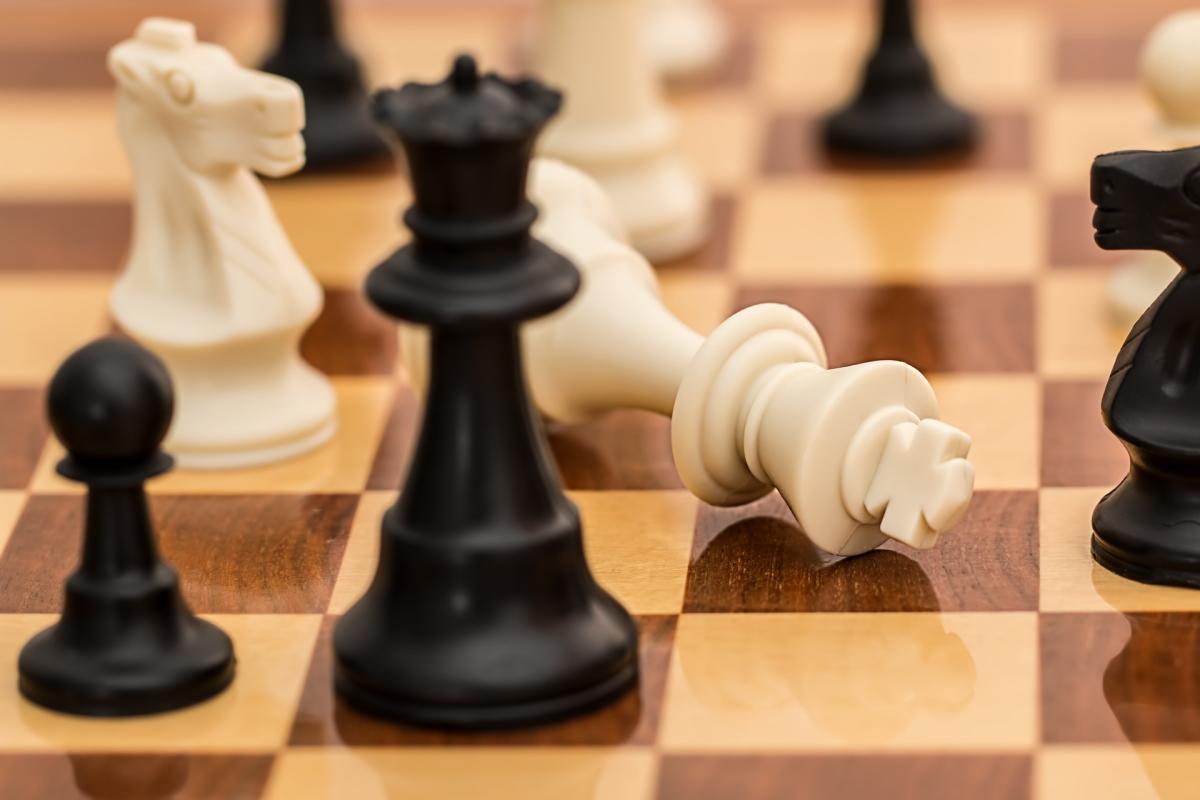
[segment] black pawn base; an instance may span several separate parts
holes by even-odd
[[[471,729],[502,729],[556,721],[599,707],[634,687],[638,681],[638,628],[627,612],[590,578],[578,529],[571,533],[540,535],[523,544],[478,542],[469,553],[387,531],[381,563],[404,565],[385,585],[379,582],[338,624],[334,636],[336,689],[348,705],[366,713],[417,725]]]
[[[974,117],[951,103],[935,91],[894,94],[884,98],[861,98],[826,119],[824,131],[825,145],[829,150],[849,154],[898,158],[927,156],[967,151],[976,140],[976,125]]]
[[[1092,554],[1097,563],[1106,569],[1128,579],[1144,583],[1200,588],[1200,482],[1173,479],[1160,473],[1151,475],[1134,466],[1126,480],[1101,500],[1093,514]],[[1174,525],[1168,521],[1182,521]]]
[[[90,597],[74,576],[68,584],[68,609],[61,622],[33,637],[22,650],[18,663],[20,693],[32,702],[57,711],[84,716],[119,717],[163,712],[189,706],[219,693],[232,682],[236,668],[231,640],[223,631],[206,621],[190,615],[179,598],[176,578],[172,570],[162,567],[153,574],[153,586],[124,596]]]

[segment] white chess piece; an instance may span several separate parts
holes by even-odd
[[[1143,83],[1159,110],[1158,136],[1165,149],[1200,145],[1200,46],[1200,9],[1175,13],[1163,20],[1148,37],[1141,56],[1141,72]],[[1114,271],[1107,287],[1113,322],[1122,328],[1130,328],[1181,269],[1169,256],[1155,250],[1128,255]]]
[[[232,468],[281,460],[322,444],[336,427],[336,402],[329,382],[299,358],[298,344],[302,331],[319,315],[322,291],[289,243],[253,170],[271,176],[287,175],[303,166],[303,96],[291,81],[240,67],[222,47],[197,42],[194,27],[187,22],[154,18],[143,21],[133,38],[120,43],[109,52],[108,65],[118,84],[118,124],[133,170],[135,214],[131,254],[110,300],[118,324],[164,359],[175,382],[177,409],[167,444],[183,467]]]
[[[707,233],[707,203],[704,189],[677,149],[675,125],[660,95],[659,78],[646,54],[641,35],[643,0],[545,0],[538,54],[539,70],[545,80],[563,90],[567,98],[563,112],[549,127],[540,140],[541,153],[573,164],[597,179],[612,198],[633,246],[653,262],[681,256],[701,245]]]
[[[715,66],[727,51],[730,38],[727,20],[712,0],[642,0],[646,5],[646,17],[644,23],[645,43],[651,60],[662,74],[670,78],[678,78],[700,73]]]
[[[537,160],[531,178],[531,195],[543,213],[534,233],[577,264],[584,278],[582,292],[560,312],[525,326],[523,336],[527,378],[540,411],[565,422],[587,419],[617,408],[636,407],[671,416],[673,457],[684,484],[701,499],[716,505],[740,505],[778,488],[807,535],[824,551],[845,555],[863,553],[891,538],[924,550],[963,515],[973,491],[973,469],[965,459],[971,441],[963,432],[937,420],[937,403],[930,385],[916,369],[897,361],[879,361],[828,370],[822,342],[810,322],[796,310],[777,304],[758,305],[734,314],[705,339],[670,314],[661,302],[653,269],[622,240],[619,225],[602,190],[579,171],[550,160]],[[424,384],[426,339],[420,330],[402,330],[402,347],[414,384]]]

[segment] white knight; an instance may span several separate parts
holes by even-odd
[[[792,308],[777,304],[756,305],[734,314],[706,338],[679,322],[662,304],[653,270],[624,240],[619,222],[604,191],[583,173],[556,161],[538,160],[531,176],[531,196],[542,213],[534,234],[573,261],[583,274],[583,288],[574,300],[558,312],[523,329],[526,370],[533,396],[542,413],[564,422],[587,419],[617,408],[641,408],[671,416],[673,460],[686,487],[706,502],[726,506],[748,503],[778,488],[807,535],[823,550],[842,555],[859,554],[893,538],[919,550],[928,548],[965,513],[973,491],[974,471],[965,458],[971,442],[967,435],[938,419],[938,404],[928,381],[914,368],[898,361],[877,361],[828,370],[822,341],[808,319]],[[426,342],[420,331],[406,328],[401,340],[413,382],[423,384]]]
[[[167,445],[186,468],[233,468],[281,460],[318,446],[331,436],[336,426],[336,404],[330,382],[299,358],[299,338],[322,308],[322,292],[288,240],[254,171],[274,177],[296,172],[304,163],[302,94],[293,82],[239,66],[224,48],[196,41],[194,26],[187,22],[154,18],[143,21],[134,37],[113,47],[107,64],[118,85],[118,123],[133,171],[134,221],[131,254],[110,299],[114,316],[124,330],[156,352],[166,362],[176,387],[177,410]]]

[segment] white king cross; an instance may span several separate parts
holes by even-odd
[[[970,446],[970,438],[956,428],[934,419],[925,419],[918,423],[904,422],[892,428],[876,473],[863,503],[871,514],[881,519],[880,531],[919,549],[929,548],[937,541],[937,532],[952,526],[965,511],[974,483],[974,468],[965,458]]]

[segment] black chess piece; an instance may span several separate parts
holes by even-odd
[[[430,328],[429,379],[419,440],[401,497],[383,517],[378,571],[366,594],[339,622],[334,637],[336,688],[357,709],[418,724],[473,728],[496,728],[532,724],[573,715],[624,693],[638,681],[637,627],[627,612],[594,581],[584,556],[578,510],[565,496],[526,391],[517,325],[562,306],[577,292],[581,279],[571,263],[529,235],[537,212],[524,193],[534,138],[560,106],[560,95],[533,80],[508,81],[493,74],[479,75],[473,58],[460,56],[444,83],[412,84],[376,95],[375,115],[405,147],[416,201],[403,217],[415,240],[370,272],[365,292],[387,314]]]
[[[389,149],[371,120],[368,97],[358,61],[338,38],[334,0],[282,0],[278,9],[282,30],[275,50],[262,64],[264,70],[293,80],[301,87],[305,101],[306,124],[303,133],[306,149],[306,170],[321,170],[374,162],[389,163]]]
[[[232,642],[219,628],[192,615],[179,591],[177,574],[159,558],[142,483],[172,468],[172,459],[158,448],[172,420],[173,394],[167,370],[155,356],[129,340],[107,337],[81,348],[60,366],[49,387],[47,404],[50,424],[69,454],[58,465],[59,474],[88,486],[82,556],[78,569],[67,579],[63,613],[58,623],[33,637],[22,650],[18,662],[20,692],[34,703],[65,713],[109,717],[154,713],[188,706],[222,691],[234,678]]]
[[[917,39],[911,0],[878,0],[879,35],[866,64],[861,86],[856,96],[844,107],[829,116],[824,122],[824,139],[828,149],[847,153],[892,157],[915,157],[966,150],[975,140],[976,124],[973,116],[947,100],[938,87],[931,64]]]
[[[1169,254],[1183,269],[1133,327],[1117,357],[1102,398],[1103,421],[1130,452],[1130,474],[1098,503],[1093,515],[1092,553],[1096,561],[1114,573],[1143,582],[1200,587],[1200,313],[1200,147],[1166,152],[1131,151],[1099,156],[1092,165],[1091,194],[1097,209],[1094,219],[1096,243],[1106,250],[1157,250]]]

